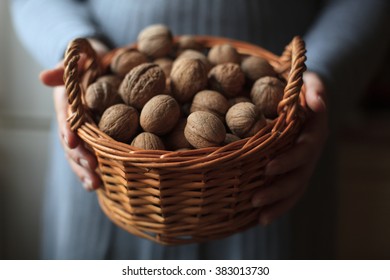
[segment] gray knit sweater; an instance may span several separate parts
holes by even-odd
[[[171,27],[174,34],[205,34],[223,36],[249,41],[261,45],[277,54],[281,53],[284,47],[295,34],[304,36],[307,46],[308,68],[319,73],[327,80],[340,84],[349,83],[345,76],[350,77],[352,86],[359,88],[365,85],[388,47],[390,40],[390,5],[388,0],[343,0],[323,1],[301,0],[292,1],[270,0],[247,0],[243,1],[231,0],[167,0],[163,1],[149,0],[117,0],[113,1],[97,0],[82,1],[46,0],[12,0],[12,12],[16,29],[22,41],[35,57],[46,67],[52,67],[60,60],[69,41],[76,37],[105,36],[113,46],[119,46],[135,41],[137,33],[144,27],[153,23],[164,23]]]

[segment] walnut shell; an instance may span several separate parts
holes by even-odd
[[[85,103],[88,108],[94,113],[100,116],[107,108],[115,104],[122,103],[122,100],[117,91],[110,83],[102,81],[98,82],[95,82],[89,85],[86,90],[85,95]]]
[[[247,78],[252,81],[255,81],[260,78],[266,76],[276,76],[277,74],[274,69],[269,63],[266,59],[260,57],[254,56],[249,56],[244,59],[241,63],[241,68]]]
[[[202,51],[203,47],[203,45],[196,40],[194,36],[190,35],[182,35],[184,36],[180,36],[177,43],[177,53],[179,54],[186,50],[191,50]]]
[[[196,148],[200,148],[220,146],[225,139],[226,133],[225,127],[222,121],[218,117],[211,113],[202,111],[197,111],[189,115],[187,119],[187,123],[185,127],[184,134],[186,138],[191,145]]]
[[[161,57],[163,58],[158,58],[152,62],[154,63],[161,67],[166,77],[167,79],[168,77],[169,79],[172,68],[173,62],[174,61],[170,58],[166,57]]]
[[[208,58],[211,63],[215,65],[229,62],[232,63],[240,64],[241,60],[241,56],[233,46],[229,44],[220,44],[214,46],[210,49],[208,54]]]
[[[113,74],[111,75],[107,75],[101,76],[95,81],[98,82],[106,82],[110,84],[113,88],[113,89],[117,91],[118,90],[120,85],[122,81],[123,80],[119,77]]]
[[[171,73],[171,90],[172,94],[178,101],[182,103],[189,102],[197,92],[201,91],[207,87],[207,75],[206,68],[202,62],[198,59],[193,59],[183,58],[174,62]]]
[[[148,58],[142,53],[134,49],[121,49],[121,50],[114,54],[114,55],[111,61],[110,66],[112,72],[121,77],[123,77],[132,69],[140,64],[148,62]]]
[[[167,56],[172,50],[173,44],[173,38],[172,34],[170,30],[167,26],[160,24],[154,24],[156,25],[151,25],[143,29],[139,34],[137,40],[137,46],[139,51],[149,56],[154,58]]]
[[[241,102],[232,106],[228,111],[226,115],[226,123],[232,133],[236,135],[241,138],[249,137],[254,135],[262,128],[266,125],[266,120],[263,114],[258,109],[254,104],[247,102]]]
[[[177,123],[180,117],[180,107],[176,100],[172,97],[168,95],[157,95],[150,99],[145,105],[142,109],[140,116],[140,124],[144,131],[153,133],[157,135],[163,135],[169,132]]]
[[[152,133],[148,132],[142,132],[135,137],[131,143],[131,146],[147,150],[165,150],[165,147],[163,141],[156,135]]]
[[[220,64],[212,68],[208,74],[208,79],[210,88],[223,94],[228,97],[234,97],[238,95],[242,90],[245,84],[245,76],[241,69],[239,65],[234,63],[223,63],[225,64]]]
[[[252,103],[251,99],[247,97],[243,96],[237,96],[239,97],[231,98],[228,100],[230,107],[238,103],[243,102],[250,102]]]
[[[100,120],[99,125],[99,129],[111,137],[116,140],[124,143],[128,143],[132,138],[135,134],[138,128],[139,118],[138,113],[136,109],[130,106],[123,104],[116,104],[106,109],[103,114]]]
[[[267,76],[259,79],[255,82],[252,88],[251,93],[251,98],[253,103],[262,111],[266,118],[275,118],[278,116],[277,109],[279,102],[283,99],[285,84],[276,77],[271,77]]]
[[[181,118],[171,132],[167,134],[164,140],[165,146],[170,150],[176,150],[188,148],[191,148],[191,145],[185,137],[184,132],[185,127],[187,122],[187,118]]]
[[[224,122],[226,113],[230,106],[228,100],[220,93],[216,91],[210,90],[204,90],[197,93],[194,97],[190,108],[190,112],[201,111],[206,111],[214,114],[218,117]]]
[[[226,133],[226,136],[224,141],[223,144],[226,145],[239,140],[241,139],[237,136],[231,133]]]
[[[158,65],[151,63],[144,63],[135,67],[126,75],[121,84],[119,89],[119,93],[125,103],[138,109],[140,109],[144,106],[146,102],[156,95],[164,92],[165,88],[165,75],[162,69]]]
[[[209,60],[208,59],[206,55],[199,51],[191,49],[187,49],[180,53],[178,57],[177,57],[175,61],[177,61],[184,58],[197,59],[198,59],[204,64],[206,68],[206,72],[210,72],[209,71],[213,66]]]

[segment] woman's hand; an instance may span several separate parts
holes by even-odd
[[[261,211],[259,219],[259,224],[266,225],[282,215],[292,208],[298,201],[304,193],[318,161],[327,138],[328,131],[327,112],[325,88],[322,81],[315,73],[307,72],[303,77],[306,90],[305,96],[307,104],[312,112],[312,116],[305,125],[293,148],[270,161],[266,167],[265,174],[275,176],[275,181],[270,185],[257,191],[254,196],[252,202],[255,207],[261,207]]]
[[[63,80],[64,68],[63,62],[61,62],[53,69],[43,71],[40,75],[40,79],[45,85],[54,87],[53,93],[56,116],[59,132],[59,137],[69,163],[74,173],[78,176],[84,187],[87,191],[95,190],[100,187],[101,183],[99,176],[96,174],[95,170],[97,166],[97,161],[95,156],[90,151],[85,148],[77,134],[71,130],[68,122],[67,121],[68,99]],[[96,50],[98,55],[102,55],[108,51],[107,47],[98,41],[90,39],[91,46]],[[79,63],[82,64],[83,60],[81,58]]]

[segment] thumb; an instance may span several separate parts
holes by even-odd
[[[42,83],[48,86],[54,87],[55,86],[59,86],[64,84],[63,77],[64,73],[64,69],[63,62],[61,62],[53,69],[45,70],[40,73],[39,78]]]
[[[318,75],[312,72],[306,72],[303,76],[304,83],[305,89],[305,96],[306,102],[309,108],[313,111],[318,113],[325,112],[327,108],[326,101],[326,96],[325,87],[322,81]]]

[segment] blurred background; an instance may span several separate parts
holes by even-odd
[[[7,1],[0,1],[0,259],[38,259],[39,245],[40,217],[43,187],[48,156],[47,151],[49,127],[53,110],[51,90],[39,83],[38,74],[42,69],[23,48],[14,33],[8,13]],[[336,253],[338,259],[390,259],[390,99],[390,67],[384,68],[356,104],[347,110],[338,139],[340,148],[339,161],[340,186],[339,201],[339,222],[337,226],[337,244]],[[383,65],[390,65],[390,53]]]

